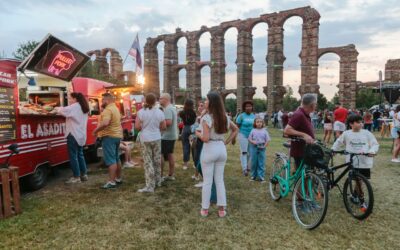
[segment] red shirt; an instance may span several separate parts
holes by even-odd
[[[307,134],[313,138],[315,138],[314,134],[314,130],[312,125],[310,115],[306,114],[303,108],[298,108],[293,114],[288,124],[289,125],[294,129],[297,131],[302,132]],[[303,141],[299,141],[301,142],[292,142],[291,145],[290,156],[293,157],[303,157],[304,153],[305,142]]]
[[[347,116],[348,114],[348,110],[342,107],[337,108],[334,112],[334,115],[335,121],[339,121],[343,123],[346,123]]]

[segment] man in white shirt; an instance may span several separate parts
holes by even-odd
[[[279,126],[279,129],[283,129],[283,125],[282,120],[283,113],[282,110],[279,110],[278,114],[277,112],[277,118]]]

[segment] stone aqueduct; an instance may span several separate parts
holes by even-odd
[[[238,105],[245,100],[252,99],[256,89],[252,83],[252,67],[248,67],[254,62],[252,54],[252,28],[259,23],[268,23],[268,51],[266,56],[267,68],[267,81],[263,91],[267,95],[268,113],[281,108],[285,89],[283,85],[283,65],[285,58],[283,49],[284,33],[283,25],[288,18],[295,16],[302,17],[302,44],[300,56],[301,60],[301,85],[298,93],[319,93],[318,76],[318,58],[327,53],[336,53],[340,58],[340,68],[339,97],[341,102],[347,106],[354,108],[356,91],[357,59],[358,53],[354,45],[350,45],[339,47],[319,48],[318,44],[319,38],[319,25],[320,13],[311,7],[303,7],[274,13],[261,15],[260,17],[224,22],[217,26],[210,27],[202,26],[200,30],[183,32],[178,28],[175,33],[160,35],[154,38],[148,38],[144,48],[144,74],[146,81],[143,91],[148,92],[160,93],[159,80],[159,62],[157,46],[159,42],[164,41],[163,79],[165,92],[176,94],[174,90],[179,88],[179,73],[180,69],[186,69],[186,81],[189,97],[196,100],[201,99],[201,69],[206,65],[210,67],[211,77],[211,89],[219,92],[224,98],[231,93],[236,93]],[[225,90],[225,52],[224,35],[227,30],[234,27],[238,30],[237,43],[237,90]],[[208,31],[211,36],[211,54],[210,61],[201,61],[199,40],[201,35]],[[183,36],[187,39],[186,54],[186,64],[178,64],[178,50],[177,41]]]

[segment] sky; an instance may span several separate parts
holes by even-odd
[[[114,48],[125,58],[135,36],[139,34],[142,51],[147,37],[155,37],[161,34],[174,33],[178,26],[184,31],[198,30],[203,25],[210,27],[226,21],[256,17],[260,15],[306,6],[314,7],[321,15],[319,31],[319,48],[355,44],[358,54],[357,81],[377,81],[379,70],[383,71],[386,60],[400,58],[400,2],[395,0],[380,1],[376,0],[327,1],[319,0],[302,1],[290,0],[179,0],[171,1],[149,0],[145,1],[131,0],[110,1],[106,0],[60,0],[56,1],[44,0],[0,0],[0,54],[4,57],[12,57],[12,52],[16,50],[19,44],[31,40],[41,41],[48,32],[84,52],[107,47]],[[300,59],[298,55],[301,48],[301,30],[302,20],[298,17],[292,17],[284,23],[284,52],[286,59],[284,65],[284,85],[290,85],[297,95],[300,82]],[[267,50],[267,24],[258,24],[253,30],[253,54],[255,61],[253,68],[253,86],[257,87],[255,98],[267,98],[261,91],[267,80],[265,58]],[[337,85],[339,81],[339,57],[333,54],[326,54],[319,59],[319,78],[320,90],[329,100],[338,90]],[[227,68],[226,89],[236,88],[236,46],[237,31],[233,28],[228,30],[225,36],[225,44]],[[200,39],[201,53],[201,60],[210,60],[210,35],[206,32]],[[206,94],[210,87],[210,70],[206,66],[202,71],[202,93]],[[183,38],[178,41],[179,53],[179,63],[184,63],[186,42]],[[129,57],[124,66],[124,70],[134,70],[133,60]],[[186,87],[185,71],[180,72],[180,87]],[[162,66],[163,43],[158,46]]]

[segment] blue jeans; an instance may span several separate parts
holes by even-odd
[[[379,131],[379,120],[375,119],[374,121],[373,119],[373,131]]]
[[[182,139],[183,155],[183,162],[189,162],[190,158],[190,152],[191,147],[189,141],[189,137],[191,134],[191,126],[189,125],[185,125],[182,131],[182,136],[181,141]]]
[[[258,148],[256,145],[249,143],[250,148],[251,166],[251,177],[262,179],[266,178],[265,177],[265,165],[266,155],[265,148]]]
[[[75,138],[70,133],[67,137],[67,141],[68,151],[70,162],[70,166],[72,170],[74,177],[77,177],[82,176],[87,174],[87,169],[85,160],[83,152],[83,147],[78,145],[78,144]]]

